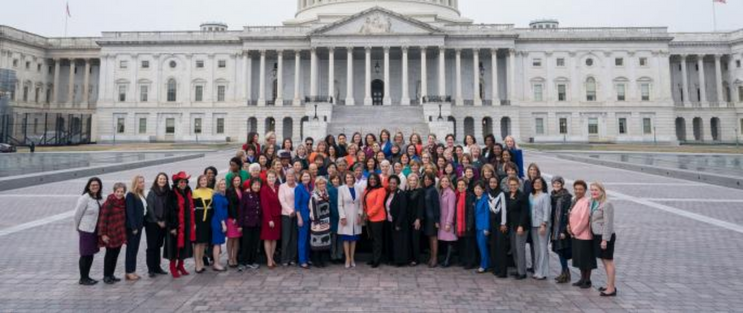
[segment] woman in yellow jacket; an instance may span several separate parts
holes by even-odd
[[[380,265],[383,248],[383,239],[384,223],[386,219],[386,215],[384,203],[386,192],[382,186],[379,174],[371,173],[367,180],[367,186],[364,194],[363,203],[367,222],[367,230],[372,239],[372,246],[373,256],[370,264],[372,268],[376,268]]]

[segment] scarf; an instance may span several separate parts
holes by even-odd
[[[488,193],[488,200],[490,211],[494,214],[498,214],[502,209],[504,203],[503,202],[503,198],[500,194],[494,195],[492,193]]]
[[[193,199],[190,190],[185,190],[185,198],[179,189],[174,191],[176,195],[178,203],[178,217],[177,244],[178,248],[182,248],[185,247],[185,216],[186,212],[185,211],[186,199],[188,200],[189,206],[190,221],[189,226],[190,232],[189,241],[196,241],[195,234],[195,228],[193,204]]]
[[[466,196],[467,196],[466,192],[457,192],[456,216],[456,224],[457,236],[464,236],[466,227],[465,222],[465,218]]]
[[[213,192],[213,190],[208,188],[199,188],[194,191],[194,195],[199,199],[204,209],[202,220],[205,223],[207,219],[207,214],[211,207]]]

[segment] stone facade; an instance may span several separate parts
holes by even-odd
[[[297,15],[282,26],[248,27],[231,32],[222,23],[205,24],[200,31],[152,32],[105,32],[98,38],[46,38],[4,26],[0,27],[0,67],[16,71],[18,79],[10,106],[16,114],[93,112],[91,124],[96,141],[244,141],[248,131],[276,131],[279,137],[291,137],[295,142],[319,129],[354,129],[355,125],[333,125],[334,106],[381,105],[377,117],[394,114],[394,106],[421,105],[432,134],[451,129],[460,141],[468,133],[480,140],[489,132],[500,138],[510,134],[522,141],[551,142],[734,142],[742,132],[743,120],[743,40],[743,30],[713,33],[669,33],[666,28],[559,28],[556,21],[536,22],[528,29],[506,24],[477,24],[459,15],[457,0],[314,1],[299,0]]]

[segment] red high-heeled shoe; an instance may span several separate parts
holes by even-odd
[[[170,271],[173,278],[179,278],[180,276],[176,267],[176,261],[174,260],[172,261],[170,261]]]
[[[187,275],[191,274],[184,268],[184,261],[179,259],[177,267],[178,271],[181,275]]]

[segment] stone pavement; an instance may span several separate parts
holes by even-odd
[[[562,160],[535,152],[526,152],[527,162],[538,162],[545,174],[561,175],[570,180],[604,181],[615,204],[618,236],[616,255],[619,298],[600,298],[596,289],[582,290],[552,282],[559,267],[555,256],[551,255],[551,278],[546,281],[497,279],[491,275],[480,275],[455,267],[444,269],[382,267],[372,269],[360,263],[358,269],[346,270],[341,265],[323,269],[302,270],[295,268],[260,269],[256,271],[194,274],[175,280],[167,276],[147,279],[144,259],[145,241],[141,244],[138,266],[143,279],[135,283],[123,282],[110,286],[101,283],[90,288],[77,285],[77,237],[68,214],[87,180],[79,179],[4,192],[0,193],[0,298],[0,312],[79,312],[288,311],[481,312],[489,311],[592,312],[731,312],[743,310],[743,271],[740,266],[743,252],[743,191]],[[185,170],[195,176],[210,164],[225,170],[231,152],[208,153],[204,158],[103,175],[104,189],[107,193],[115,181],[129,182],[133,174],[144,174],[149,185],[157,172]],[[92,276],[101,279],[103,253],[96,255]],[[603,269],[600,265],[593,278],[594,284],[600,287],[604,281]],[[123,252],[117,267],[117,276],[123,276]]]

